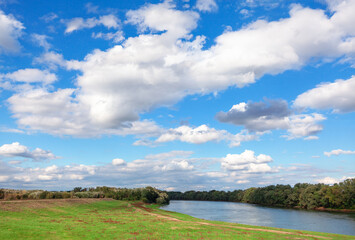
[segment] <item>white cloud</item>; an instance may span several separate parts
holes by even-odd
[[[41,180],[52,180],[54,177],[55,176],[47,175],[38,175],[38,179]]]
[[[41,64],[46,65],[51,69],[57,70],[58,66],[62,67],[66,67],[67,63],[64,59],[63,55],[52,51],[50,51],[44,53],[38,57],[34,58],[34,61],[32,61],[36,64]]]
[[[215,1],[215,0],[197,0],[196,4],[196,8],[200,11],[203,12],[210,12],[215,11],[219,8],[218,7]]]
[[[121,42],[125,39],[122,31],[116,31],[118,32],[110,33],[104,33],[100,32],[98,33],[94,33],[93,32],[92,37],[96,39],[100,38],[106,40],[111,40],[115,43],[117,43]]]
[[[18,52],[20,48],[20,42],[19,44],[18,39],[22,34],[22,30],[25,28],[21,22],[20,22],[11,15],[7,15],[2,11],[0,9],[0,33],[1,31],[0,38],[0,53],[3,52]]]
[[[244,8],[245,9],[241,9],[239,12],[243,17],[244,18],[248,18],[252,16],[253,15],[253,11],[251,10],[249,10]]]
[[[169,171],[186,170],[192,170],[193,168],[193,166],[189,164],[189,162],[185,160],[174,160],[169,163],[165,165],[164,164],[161,168],[162,171]]]
[[[155,142],[160,143],[174,141],[178,140],[184,142],[198,144],[205,143],[211,141],[225,141],[230,142],[230,146],[239,146],[242,141],[249,141],[258,139],[258,134],[248,134],[244,131],[235,135],[232,134],[224,130],[218,130],[211,128],[206,125],[202,125],[194,128],[187,126],[181,126],[177,128],[173,129],[169,129],[167,132],[162,134]]]
[[[122,159],[118,158],[112,160],[112,165],[116,165],[114,166],[119,165],[124,165],[125,163],[126,162]]]
[[[56,75],[46,70],[41,70],[32,68],[29,68],[25,69],[21,69],[14,72],[3,75],[2,76],[6,79],[12,80],[13,82],[28,83],[42,83],[46,85],[50,84],[56,81],[57,79]],[[1,74],[0,77],[1,78]]]
[[[324,152],[324,155],[329,157],[333,155],[337,155],[336,156],[344,154],[348,155],[355,154],[355,151],[345,150],[339,149],[335,149],[337,150],[333,150],[329,152]]]
[[[31,35],[33,42],[34,42],[39,46],[44,48],[47,51],[51,48],[51,44],[47,41],[48,37],[49,36],[37,34],[33,34]]]
[[[247,180],[239,180],[238,179],[237,184],[243,184],[248,183],[251,181]]]
[[[49,160],[60,158],[56,156],[51,152],[38,148],[34,149],[36,150],[31,151],[25,146],[17,142],[13,142],[12,144],[5,144],[1,146],[0,147],[0,156],[7,157],[17,157],[30,158],[36,161]]]
[[[287,130],[289,134],[290,135],[284,136],[290,139],[292,139],[304,137],[306,141],[307,140],[311,140],[318,139],[318,136],[313,136],[323,130],[323,126],[317,123],[326,119],[323,115],[315,113],[312,114],[304,114],[294,115],[290,117],[289,127]]]
[[[12,128],[2,127],[0,128],[0,132],[11,133],[15,133],[24,134],[25,132],[21,130]]]
[[[85,135],[84,132],[97,135],[116,132],[130,124],[145,125],[139,122],[140,115],[162,106],[170,106],[188,95],[214,93],[231,86],[243,87],[254,82],[265,74],[277,74],[290,69],[298,69],[303,66],[311,59],[350,57],[355,50],[341,47],[348,42],[353,33],[350,27],[352,17],[345,8],[339,8],[330,18],[321,10],[315,10],[294,5],[290,12],[290,17],[271,22],[259,20],[239,30],[226,32],[219,36],[211,48],[203,49],[205,37],[201,36],[192,36],[191,31],[196,28],[199,14],[192,11],[177,11],[171,1],[155,5],[149,4],[135,11],[127,11],[127,23],[136,24],[141,31],[151,30],[136,37],[127,38],[123,43],[105,51],[96,50],[89,54],[81,61],[65,62],[68,69],[78,70],[80,74],[75,81],[76,89],[61,89],[54,91],[40,90],[17,94],[9,99],[10,107],[19,124],[35,130],[52,133],[79,135]],[[307,120],[320,121],[321,117],[315,114],[307,116],[303,115],[294,117],[291,134],[308,137],[310,132],[317,132],[322,128],[318,124],[312,125]],[[78,19],[68,25],[67,32],[71,32],[81,28],[95,26],[99,24],[114,28],[119,25],[113,21],[93,18],[90,20]],[[48,103],[44,99],[51,103],[57,102],[56,107],[44,115],[36,109],[48,108]],[[22,105],[27,99],[37,103],[36,107],[28,107],[24,113]],[[306,124],[306,130],[301,128],[299,122]],[[58,95],[62,97],[59,101],[55,99]],[[158,129],[153,123],[152,128]],[[352,5],[355,1],[348,1]]]
[[[86,28],[93,28],[99,25],[102,25],[110,29],[110,28],[117,29],[120,27],[120,20],[115,16],[111,14],[107,15],[101,16],[98,18],[90,18],[86,19],[80,18],[74,18],[69,20],[65,20],[64,23],[66,24],[66,28],[65,33],[71,33],[78,30]]]
[[[0,182],[7,182],[9,178],[9,176],[6,176],[0,175]]]
[[[184,37],[192,30],[197,27],[197,21],[199,16],[196,12],[190,11],[181,11],[173,9],[175,6],[172,2],[166,1],[163,3],[154,5],[150,4],[141,8],[137,10],[131,10],[127,12],[127,19],[126,23],[137,25],[140,31],[143,32],[147,30],[156,31],[167,31],[170,33],[166,35],[174,37],[172,40],[176,42],[177,38]],[[154,44],[154,39],[152,39]]]
[[[309,137],[305,137],[304,140],[317,140],[320,138],[317,136],[307,136]]]
[[[355,178],[353,177],[347,177],[343,176],[345,177],[340,178],[324,177],[326,178],[318,179],[317,181],[318,183],[322,183],[332,185],[336,183],[342,182],[348,179]]]
[[[49,13],[41,17],[40,19],[46,22],[47,23],[48,23],[58,18],[58,15],[52,12],[50,13]]]
[[[295,101],[294,104],[295,107],[311,108],[318,109],[333,109],[334,112],[338,113],[342,113],[351,112],[355,111],[355,97],[354,93],[355,89],[355,76],[353,76],[347,80],[337,80],[332,83],[324,83],[319,85],[315,88],[307,91],[298,96]]]
[[[23,128],[30,126],[32,130],[36,130],[45,132],[56,135],[72,135],[82,137],[98,136],[103,134],[126,135],[132,134],[137,135],[156,135],[160,133],[161,129],[154,122],[146,120],[123,123],[113,128],[106,128],[98,125],[90,119],[88,115],[90,112],[84,104],[78,103],[74,97],[75,89],[62,89],[52,92],[40,88],[38,89],[33,89],[18,93],[9,98],[10,110],[14,113],[14,117],[18,119],[17,123]]]
[[[272,158],[270,156],[262,154],[255,156],[254,152],[250,150],[245,150],[243,153],[239,154],[229,154],[221,160],[221,166],[225,169],[231,171],[241,171],[247,173],[260,173],[271,172],[275,171],[266,163],[272,162]]]

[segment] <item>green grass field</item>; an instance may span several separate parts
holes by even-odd
[[[0,239],[355,239],[351,236],[304,231],[290,230],[265,227],[260,227],[203,220],[191,217],[187,215],[160,210],[156,205],[145,206],[141,203],[111,200],[85,199],[66,199],[64,200],[35,200],[0,202]]]

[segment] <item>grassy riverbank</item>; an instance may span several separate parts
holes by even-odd
[[[203,220],[191,217],[187,215],[160,210],[156,205],[145,205],[139,202],[131,202],[106,199],[62,199],[57,200],[0,201],[0,239],[103,239],[222,239],[355,239],[351,236],[313,232],[251,226]]]

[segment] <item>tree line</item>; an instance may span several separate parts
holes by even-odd
[[[171,200],[191,200],[214,201],[242,202],[269,206],[291,208],[313,209],[320,208],[343,209],[355,209],[355,178],[352,178],[331,186],[324,184],[319,184],[297,183],[292,187],[289,185],[272,185],[264,187],[254,187],[243,190],[227,191],[218,191],[214,190],[210,191],[194,191],[180,192],[174,191],[166,192]]]
[[[102,186],[104,187],[88,188],[76,187],[70,191],[55,191],[33,190],[22,190],[4,189],[0,189],[0,199],[7,200],[16,200],[39,199],[53,199],[76,198],[112,198],[118,200],[141,201],[148,203],[167,204],[169,203],[169,198],[166,192],[157,189],[152,187],[138,188],[131,189],[110,187]]]

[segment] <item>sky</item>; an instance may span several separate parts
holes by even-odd
[[[0,188],[62,190],[69,190],[78,187],[112,186],[129,188],[151,186],[170,191],[203,190],[222,190],[229,191],[276,184],[317,183],[333,184],[355,176],[355,14],[355,0],[317,0],[311,1],[237,0],[93,1],[48,1],[0,0]]]

